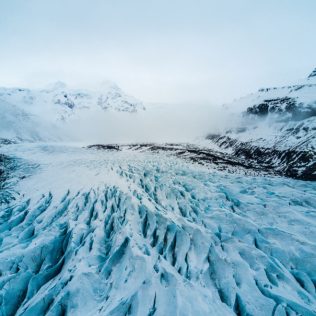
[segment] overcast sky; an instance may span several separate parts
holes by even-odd
[[[316,65],[316,0],[310,0],[180,0],[38,0],[0,0],[0,86],[42,86],[52,81],[61,80],[70,84],[90,87],[104,80],[114,81],[126,91],[145,101],[175,103],[187,102],[204,103],[222,103],[256,90],[260,87],[285,84],[306,76]]]

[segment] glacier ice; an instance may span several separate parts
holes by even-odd
[[[316,183],[269,176],[264,177],[228,173],[197,165],[163,153],[136,152],[128,149],[120,151],[99,151],[74,145],[30,144],[13,144],[0,147],[1,154],[19,159],[17,166],[25,175],[18,172],[6,180],[5,190],[11,190],[10,198],[2,200],[0,212],[0,315],[261,315],[316,315]]]

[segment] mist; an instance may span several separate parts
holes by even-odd
[[[223,103],[268,85],[282,85],[298,78],[303,78],[314,66],[314,58],[316,46],[314,38],[316,1],[312,0],[290,1],[276,1],[272,0],[258,1],[249,0],[237,1],[228,0],[222,1],[209,0],[191,1],[153,1],[137,0],[129,2],[125,1],[95,1],[91,3],[83,0],[27,1],[12,0],[0,2],[0,86],[27,86],[34,87],[48,81],[60,80],[87,87],[91,81],[107,79],[116,82],[124,91],[146,102],[177,103],[193,103],[200,102]]]
[[[90,143],[144,143],[157,142],[161,143],[168,142],[187,142],[196,141],[203,138],[210,133],[218,133],[228,127],[227,115],[220,106],[198,105],[175,105],[171,106],[160,104],[147,106],[146,110],[133,113],[116,112],[112,111],[105,112],[81,111],[77,116],[70,119],[64,127],[64,131],[68,137],[73,140]]]

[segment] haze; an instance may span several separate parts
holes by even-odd
[[[110,1],[57,0],[53,1],[29,0],[0,1],[0,86],[15,86],[38,87],[53,81],[61,80],[73,85],[89,87],[103,80],[115,81],[123,90],[146,102],[171,103],[217,104],[229,101],[264,86],[279,85],[304,77],[314,68],[316,45],[314,32],[316,28],[316,0],[289,1],[281,0],[180,1],[154,1],[146,0],[124,1],[120,0]]]

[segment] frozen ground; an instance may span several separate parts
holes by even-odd
[[[2,201],[0,213],[0,315],[245,315],[316,315],[316,182],[301,181],[276,177],[249,176],[218,171],[182,160],[164,153],[136,152],[128,149],[121,151],[100,151],[75,145],[13,144],[0,147],[0,153],[18,158],[18,169],[3,187],[14,199],[7,203]]]

